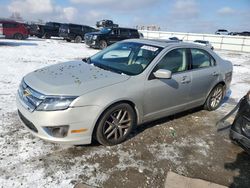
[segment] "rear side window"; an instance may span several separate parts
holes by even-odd
[[[16,28],[17,26],[17,24],[15,23],[5,23],[4,22],[3,27],[8,28]]]
[[[76,25],[70,25],[70,28],[73,29],[82,30],[82,26]]]
[[[130,30],[131,35],[134,36],[138,36],[139,35],[137,30]]]
[[[120,35],[123,36],[129,36],[129,30],[127,29],[120,29]]]
[[[95,30],[95,29],[88,26],[85,26],[84,29],[86,32],[94,32]]]
[[[181,71],[186,71],[188,67],[188,61],[187,50],[185,49],[174,49],[166,54],[160,61],[155,69],[155,71],[160,70],[158,69],[163,69],[171,71],[172,73],[183,72]]]
[[[208,67],[213,66],[215,65],[215,61],[212,56],[207,53],[206,51],[199,49],[191,49],[192,61],[192,69],[204,68]]]

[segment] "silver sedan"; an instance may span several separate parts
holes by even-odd
[[[18,90],[17,99],[18,114],[25,127],[34,135],[49,141],[76,145],[91,143],[93,139],[104,145],[114,145],[123,142],[137,125],[199,106],[203,106],[208,110],[216,110],[220,105],[225,93],[229,88],[232,76],[232,63],[222,59],[213,51],[199,45],[175,41],[163,41],[135,39],[119,42],[82,61],[75,61],[58,64],[40,69],[30,73],[24,77]]]

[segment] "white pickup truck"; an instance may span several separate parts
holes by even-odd
[[[3,26],[1,22],[0,25],[0,38],[4,38],[5,36],[3,34]]]

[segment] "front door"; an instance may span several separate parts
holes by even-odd
[[[186,105],[189,101],[189,95],[190,89],[192,82],[191,77],[191,73],[188,69],[189,62],[188,61],[188,54],[186,49],[174,49],[166,54],[160,61],[153,70],[151,75],[148,80],[145,81],[144,98],[144,121],[156,119],[162,117],[184,110]],[[160,69],[164,69],[172,71],[172,77],[169,79],[159,79],[152,76],[155,71]]]

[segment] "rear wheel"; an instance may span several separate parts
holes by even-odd
[[[77,43],[81,43],[82,41],[82,37],[80,36],[76,36],[74,42]]]
[[[51,35],[47,33],[45,33],[44,36],[45,39],[50,39],[51,37]]]
[[[17,32],[14,36],[14,39],[21,40],[24,38],[22,34],[18,33]]]
[[[115,145],[120,143],[124,141],[132,131],[133,127],[136,123],[136,116],[134,110],[129,104],[123,103],[122,104],[118,104],[108,109],[101,117],[97,126],[95,136],[98,142],[103,145]]]
[[[222,101],[224,94],[224,86],[222,84],[218,84],[220,85],[215,86],[208,96],[205,104],[204,107],[206,110],[211,111],[216,110],[220,105]]]
[[[107,48],[107,42],[105,40],[101,40],[100,43],[100,49],[104,49]]]

